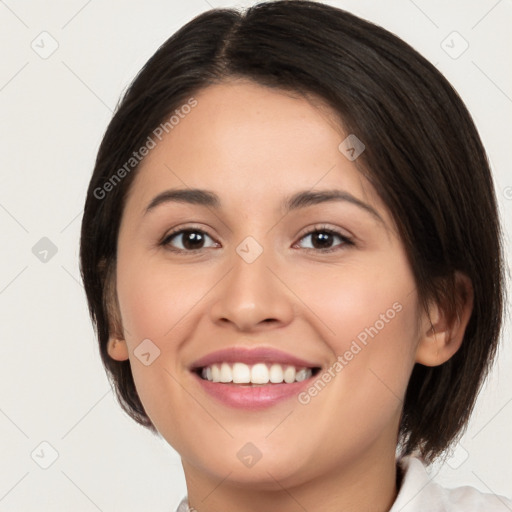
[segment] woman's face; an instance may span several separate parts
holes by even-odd
[[[216,484],[228,474],[230,482],[251,482],[260,489],[294,485],[381,457],[394,458],[402,401],[414,362],[422,324],[413,276],[405,252],[388,211],[356,167],[358,146],[351,152],[350,141],[338,148],[346,137],[326,112],[303,99],[242,80],[208,87],[195,96],[198,104],[166,133],[143,161],[128,195],[119,233],[117,263],[117,291],[126,344],[108,345],[111,356],[120,360],[129,357],[136,387],[147,414],[162,436],[180,453],[186,472],[211,478]],[[216,382],[207,386],[191,369],[199,359],[220,349],[275,349],[322,368],[319,374],[297,384],[282,383],[259,386]],[[218,205],[161,199],[148,209],[154,198],[166,191],[201,189],[218,196]],[[263,392],[273,397],[279,388],[285,395],[270,404],[255,400]],[[339,199],[323,200],[318,194],[340,191]],[[296,201],[287,209],[288,200],[299,193],[314,196]],[[236,404],[235,393],[243,394],[246,402]],[[273,354],[260,360],[272,367]],[[171,231],[190,230],[170,238]],[[219,398],[218,389],[228,401]]]

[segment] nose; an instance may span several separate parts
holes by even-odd
[[[293,293],[287,285],[290,273],[285,271],[272,257],[270,249],[264,248],[262,253],[253,261],[244,258],[236,251],[233,256],[231,269],[214,289],[215,295],[210,312],[212,321],[219,325],[230,325],[240,331],[247,332],[254,332],[284,326],[291,322],[294,314],[293,303]]]

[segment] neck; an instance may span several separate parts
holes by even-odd
[[[226,474],[225,478],[205,473],[203,468],[199,469],[182,460],[187,485],[189,505],[194,512],[256,512],[265,511],[294,512],[301,510],[320,512],[357,512],[370,510],[374,512],[387,512],[392,506],[398,492],[396,482],[397,475],[394,450],[375,458],[375,453],[368,453],[349,463],[340,465],[305,481],[288,486],[271,477],[272,471],[267,472],[270,480],[264,484],[251,484],[235,482]]]

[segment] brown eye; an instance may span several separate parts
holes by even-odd
[[[211,240],[211,237],[203,231],[198,229],[184,229],[170,234],[162,241],[162,245],[168,247],[172,250],[189,252],[205,248],[204,245],[207,238]],[[173,242],[179,244],[178,248],[174,246]]]
[[[308,250],[316,250],[322,252],[331,252],[342,249],[345,245],[354,245],[351,239],[334,230],[326,228],[317,228],[305,235],[300,239],[303,240],[309,237],[311,240],[311,247],[302,247]],[[341,242],[333,246],[333,243],[335,243],[336,239],[341,240]]]

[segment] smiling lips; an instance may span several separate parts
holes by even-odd
[[[253,410],[267,407],[296,395],[320,369],[320,364],[304,360],[278,350],[270,348],[262,348],[250,349],[243,347],[235,347],[214,352],[203,357],[193,363],[190,368],[195,377],[206,392],[228,406]]]

